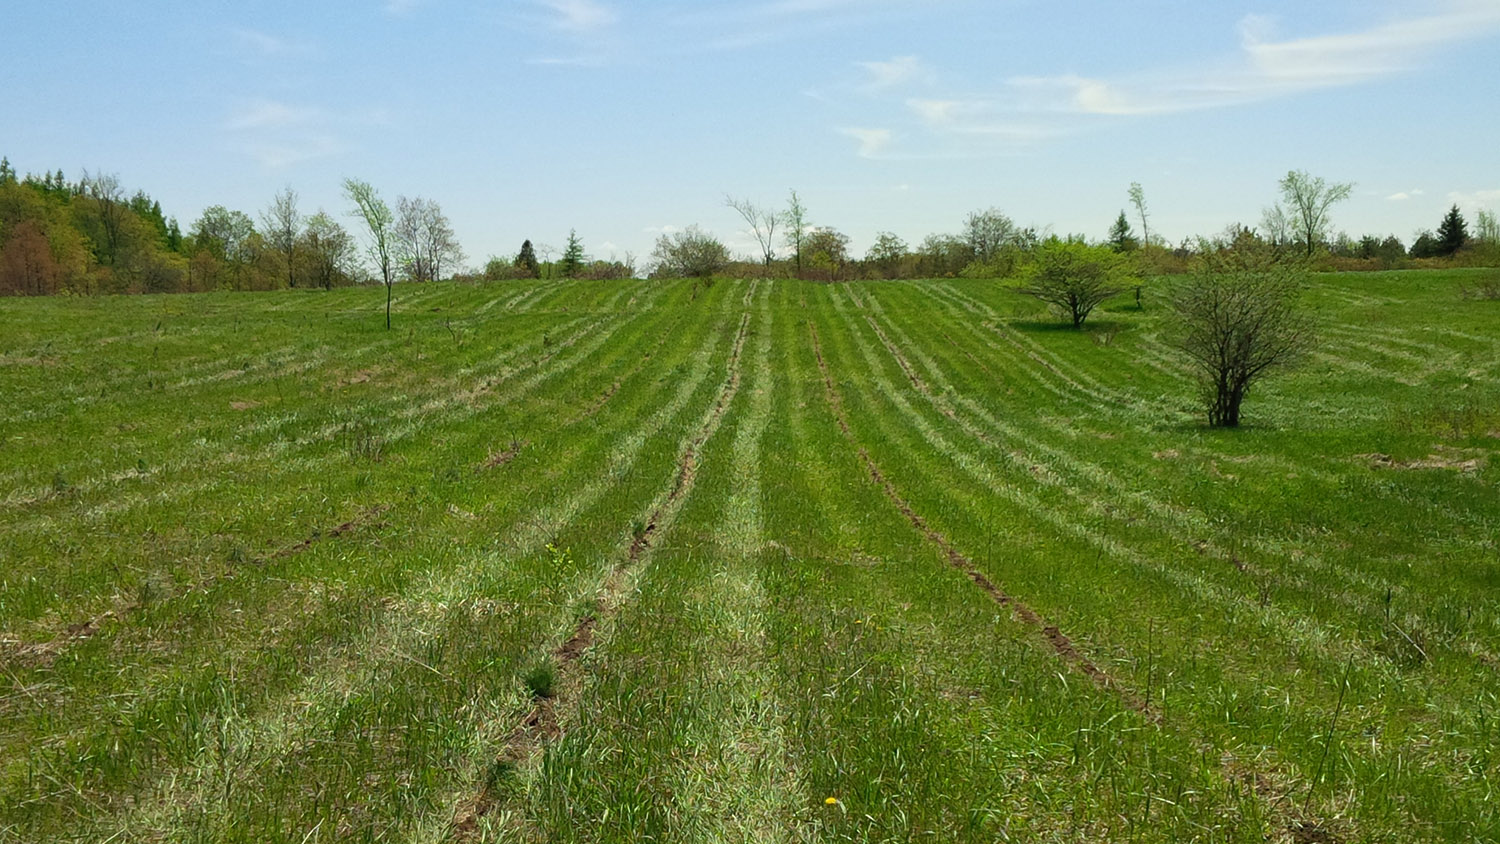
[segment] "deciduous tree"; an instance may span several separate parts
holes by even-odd
[[[786,227],[785,242],[792,249],[796,276],[801,278],[803,267],[803,245],[808,226],[806,209],[795,189],[791,190],[787,209],[784,213],[783,220]]]
[[[1026,270],[1026,285],[1018,291],[1045,302],[1071,322],[1074,328],[1081,328],[1094,308],[1104,301],[1122,292],[1134,273],[1130,261],[1109,248],[1053,238],[1042,244],[1036,251],[1033,262]]]
[[[380,274],[387,291],[386,314],[386,329],[391,329],[391,302],[395,268],[392,259],[394,218],[388,206],[369,183],[347,177],[344,182],[345,195],[355,206],[352,215],[361,220],[369,238],[368,252]]]
[[[272,204],[261,213],[263,232],[269,246],[282,256],[285,262],[287,284],[289,288],[296,288],[296,252],[303,221],[302,215],[298,209],[298,195],[291,187],[287,186],[273,198]]]
[[[1306,256],[1311,257],[1318,246],[1326,240],[1331,226],[1329,211],[1333,205],[1348,198],[1353,190],[1353,183],[1329,183],[1320,177],[1314,177],[1303,171],[1291,171],[1278,183],[1283,198],[1281,203],[1268,212],[1268,232],[1272,215],[1283,222],[1286,229],[1304,248]]]
[[[728,264],[730,257],[728,250],[719,240],[694,224],[683,230],[658,236],[651,258],[656,263],[655,275],[667,277],[709,277],[719,272]]]
[[[751,228],[751,232],[761,248],[764,270],[768,275],[775,256],[775,236],[777,228],[783,216],[773,209],[762,208],[753,204],[749,199],[739,199],[726,195],[724,204],[737,212]]]
[[[1293,364],[1313,346],[1313,322],[1298,302],[1305,284],[1305,273],[1295,262],[1261,251],[1206,252],[1195,272],[1176,285],[1171,298],[1178,323],[1178,343],[1198,373],[1210,426],[1233,427],[1240,425],[1242,403],[1251,387],[1272,371]]]

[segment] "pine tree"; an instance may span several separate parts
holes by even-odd
[[[525,271],[530,278],[540,278],[540,266],[532,242],[527,238],[522,245],[520,251],[513,262],[514,266]]]
[[[1454,254],[1466,244],[1469,236],[1466,222],[1456,203],[1445,216],[1438,229],[1437,236],[1439,243],[1439,255],[1450,256]]]
[[[584,253],[581,241],[578,237],[575,230],[570,230],[567,246],[560,262],[560,268],[564,278],[576,278],[583,266],[584,260]]]
[[[1139,244],[1133,233],[1125,212],[1122,210],[1110,230],[1109,242],[1116,253],[1120,253],[1132,251],[1138,248]]]

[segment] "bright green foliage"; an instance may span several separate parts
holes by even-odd
[[[1046,303],[1076,328],[1081,328],[1094,309],[1104,301],[1117,295],[1137,280],[1135,268],[1128,258],[1118,254],[1107,246],[1093,246],[1077,241],[1068,241],[1052,238],[1042,244],[1034,253],[1031,264],[1024,269],[1022,292]]]
[[[1033,305],[994,281],[806,283],[787,280],[405,285],[394,304],[404,331],[387,333],[371,318],[380,290],[0,300],[0,389],[8,410],[0,473],[0,823],[6,842],[99,841],[1054,841],[1487,841],[1499,837],[1495,650],[1500,634],[1492,526],[1500,522],[1500,370],[1494,311],[1457,293],[1487,270],[1314,276],[1306,293],[1324,321],[1318,355],[1256,394],[1254,424],[1236,432],[1205,430],[1187,361],[1167,344],[1168,310],[1111,304],[1081,332],[1037,324]]]

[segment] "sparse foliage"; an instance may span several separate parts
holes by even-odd
[[[1261,251],[1232,251],[1204,254],[1196,271],[1177,284],[1172,293],[1172,304],[1178,323],[1178,344],[1191,361],[1200,378],[1209,424],[1215,427],[1235,427],[1240,424],[1242,403],[1251,387],[1270,372],[1293,364],[1312,347],[1314,323],[1298,303],[1307,278],[1300,265]]]
[[[1148,213],[1143,189],[1140,183],[1132,182],[1128,191],[1128,196],[1131,203],[1135,208],[1141,220],[1142,228],[1142,243],[1149,246],[1151,242],[1148,221]]]
[[[796,276],[801,277],[803,269],[803,248],[808,226],[806,210],[796,191],[791,190],[788,205],[783,218],[786,229],[786,244],[792,249]]]
[[[738,199],[726,195],[724,204],[738,213],[751,228],[751,232],[757,241],[762,251],[762,258],[765,270],[768,274],[775,257],[775,237],[777,228],[781,221],[781,215],[773,209],[760,208],[747,199]]]
[[[462,262],[463,254],[450,223],[437,202],[419,197],[414,198],[398,197],[396,219],[393,230],[399,245],[401,269],[410,281],[429,282],[441,279],[443,268]]]
[[[1007,216],[994,207],[972,212],[965,218],[962,236],[972,251],[973,259],[982,263],[991,263],[998,255],[1001,249],[1015,242],[1018,232],[1016,224]]]
[[[353,237],[337,222],[321,210],[307,219],[300,240],[300,249],[311,272],[315,284],[328,290],[348,278],[353,271],[356,263],[356,251]]]
[[[276,194],[270,206],[262,212],[261,219],[264,235],[269,245],[284,258],[288,288],[296,287],[296,265],[295,256],[303,220],[298,208],[298,194],[289,186]]]
[[[709,277],[719,272],[728,264],[730,256],[726,247],[714,237],[694,224],[683,230],[658,236],[652,256],[656,266],[655,275],[667,277]]]
[[[1320,177],[1314,177],[1303,171],[1290,171],[1279,183],[1282,198],[1281,203],[1266,212],[1266,227],[1273,243],[1281,244],[1282,232],[1303,247],[1305,256],[1312,256],[1317,248],[1327,239],[1331,224],[1329,212],[1333,205],[1349,198],[1354,183],[1329,183]]]
[[[370,240],[368,248],[369,254],[380,274],[387,291],[386,314],[386,329],[391,329],[391,303],[395,269],[392,254],[395,239],[393,231],[394,218],[388,206],[369,183],[349,178],[344,181],[345,196],[356,205],[352,215],[363,221]]]

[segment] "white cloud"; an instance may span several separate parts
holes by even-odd
[[[918,82],[932,82],[935,77],[932,71],[915,56],[902,56],[886,61],[872,61],[856,63],[868,74],[867,90],[878,91]]]
[[[656,235],[663,234],[669,235],[681,232],[684,228],[669,224],[659,226],[643,228],[643,232]]]
[[[893,137],[893,133],[888,129],[856,128],[843,128],[838,130],[840,134],[854,138],[858,143],[857,155],[864,158],[878,158],[889,145]]]
[[[253,141],[240,145],[243,150],[267,169],[279,169],[308,161],[336,155],[344,150],[343,144],[334,136],[321,133],[313,133],[303,137],[279,141]]]
[[[1411,199],[1411,194],[1407,192],[1399,192],[1385,197],[1389,201],[1405,201]]]
[[[237,131],[261,129],[274,129],[308,124],[326,116],[322,110],[314,107],[294,105],[267,99],[258,99],[247,102],[236,110],[225,123],[225,128]]]
[[[1465,208],[1473,209],[1486,208],[1500,202],[1500,189],[1482,189],[1469,192],[1452,191],[1447,194],[1448,201]]]
[[[1446,4],[1442,10],[1425,16],[1406,18],[1352,32],[1274,41],[1274,23],[1266,18],[1251,15],[1240,22],[1240,50],[1236,60],[1217,67],[1178,69],[1110,80],[1067,75],[1011,79],[1011,85],[1028,108],[1103,115],[1142,115],[1172,113],[1239,104],[1332,87],[1346,86],[1409,70],[1439,47],[1500,32],[1500,3],[1466,0]]]
[[[907,107],[914,112],[925,122],[929,124],[947,124],[952,123],[959,112],[972,109],[972,104],[957,100],[915,99],[906,100]]]
[[[553,23],[558,28],[579,32],[596,31],[613,25],[619,21],[619,15],[613,9],[595,0],[541,0],[541,4],[555,13],[556,17]]]

